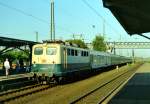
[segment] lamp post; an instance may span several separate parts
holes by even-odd
[[[134,49],[132,49],[132,58],[133,64],[135,61],[135,56]]]
[[[36,42],[38,42],[38,32],[37,31],[35,32],[36,36]]]
[[[105,39],[105,20],[103,18],[103,36]]]

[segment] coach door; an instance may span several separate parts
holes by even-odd
[[[65,47],[63,50],[63,63],[64,69],[67,69],[67,49]]]

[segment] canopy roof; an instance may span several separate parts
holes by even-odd
[[[31,46],[37,43],[37,42],[30,41],[17,39],[10,38],[4,37],[0,37],[0,46],[14,47],[18,47],[26,45],[30,45]]]
[[[143,33],[150,32],[150,0],[103,0],[103,4],[106,8],[110,9],[110,10],[120,23],[127,32],[127,33],[132,35],[133,34],[139,34]]]

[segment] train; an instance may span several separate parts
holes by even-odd
[[[52,82],[56,82],[58,83],[63,81],[68,78],[79,76],[86,75],[97,71],[103,69],[101,68],[112,66],[124,64],[133,62],[132,61],[132,59],[128,57],[121,56],[112,54],[105,52],[95,51],[93,50],[80,48],[80,47],[74,44],[67,43],[62,41],[44,41],[43,43],[34,45],[32,49],[32,68],[31,73],[35,79],[36,79],[40,81]]]

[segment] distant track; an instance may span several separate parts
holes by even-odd
[[[80,96],[76,99],[73,100],[73,102],[72,100],[70,104],[77,104],[75,103],[79,104],[77,103],[81,104],[85,103],[86,104],[86,102],[89,103],[100,104],[106,99],[123,84],[125,80],[126,80],[132,75],[133,75],[139,66],[138,66],[136,67],[135,68],[135,69],[127,71],[119,75],[118,75],[105,83],[102,85],[88,92],[81,96]],[[113,90],[112,88],[110,92],[106,94],[101,98],[95,99],[98,101],[96,101],[92,99],[91,100],[91,96],[96,96],[100,91],[98,90],[102,90],[105,89],[105,90],[111,87],[108,87],[113,85],[114,86]],[[117,87],[115,87],[114,83],[118,83],[119,84],[115,86]]]

